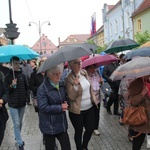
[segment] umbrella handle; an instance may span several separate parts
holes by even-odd
[[[13,65],[13,60],[12,62],[12,67],[13,75],[13,79],[15,79],[15,75]]]

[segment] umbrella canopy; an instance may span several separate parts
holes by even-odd
[[[128,52],[124,57],[125,60],[132,59],[134,57],[140,56],[143,57],[150,56],[150,47],[141,47],[143,48],[139,48],[139,49]]]
[[[69,46],[77,47],[81,47],[85,49],[90,50],[93,52],[98,48],[98,46],[94,44],[86,43],[83,43],[79,44],[70,44]]]
[[[83,68],[87,68],[85,67],[95,64],[98,66],[100,66],[110,64],[110,63],[118,60],[115,56],[110,55],[106,54],[107,55],[97,55],[83,61],[82,66]]]
[[[116,69],[112,74],[110,77],[113,81],[118,80],[120,80],[125,76],[131,79],[135,79],[143,76],[150,75],[150,58],[148,57],[139,57],[135,58],[132,60],[122,65],[117,68]]]
[[[45,58],[46,56],[46,58],[50,57],[51,54],[43,54],[38,56],[40,57],[38,58]]]
[[[150,41],[149,41],[145,43],[140,46],[140,48],[145,47],[150,47]]]
[[[125,39],[121,39],[113,41],[110,45],[108,45],[107,49],[104,51],[107,53],[119,52],[127,50],[130,50],[138,46],[140,46],[138,43],[131,39],[127,38]]]
[[[84,56],[90,55],[92,54],[92,50],[90,50],[94,47],[93,46],[92,44],[88,44],[88,47],[87,45],[85,46],[81,44],[79,45],[73,44],[75,45],[71,45],[63,47],[59,49],[46,60],[40,67],[38,71],[38,73],[43,72],[44,72],[48,69],[54,66],[58,65],[67,61],[68,61]]]
[[[1,46],[0,49],[0,62],[10,62],[10,59],[14,56],[16,56],[23,60],[29,60],[35,58],[39,56],[40,55],[31,49],[25,46],[19,45],[7,45],[5,46]]]

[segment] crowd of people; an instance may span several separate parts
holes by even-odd
[[[39,118],[39,127],[43,136],[43,142],[46,150],[55,150],[56,146],[55,139],[59,141],[62,150],[71,150],[71,145],[68,133],[68,122],[66,112],[68,112],[70,120],[74,128],[74,139],[77,150],[88,150],[88,145],[93,133],[98,136],[100,135],[100,130],[99,128],[101,103],[105,103],[106,110],[109,115],[113,114],[119,116],[119,121],[120,125],[124,125],[122,121],[124,108],[130,105],[137,106],[141,105],[147,108],[148,114],[150,111],[150,100],[149,93],[150,89],[144,84],[150,85],[150,77],[146,76],[135,80],[130,80],[124,77],[121,81],[112,81],[110,77],[114,70],[119,66],[124,64],[125,62],[123,58],[124,54],[121,54],[118,60],[100,68],[94,64],[82,69],[82,60],[79,58],[69,61],[65,67],[64,71],[62,74],[60,66],[55,66],[44,72],[37,73],[39,66],[48,58],[41,58],[38,65],[37,64],[36,60],[24,61],[21,63],[20,59],[16,56],[12,57],[10,61],[11,69],[7,69],[1,65],[0,68],[0,124],[0,146],[4,137],[4,135],[7,121],[9,117],[7,110],[5,106],[8,102],[9,109],[9,113],[13,123],[14,135],[14,139],[18,146],[19,150],[24,150],[25,141],[21,137],[22,122],[25,111],[25,106],[31,104],[31,97],[36,103],[34,106]],[[130,126],[127,135],[132,143],[132,150],[140,150],[145,138],[145,134],[150,133],[150,124],[149,119],[146,124],[139,126]],[[106,83],[111,87],[110,95],[106,97],[105,90],[101,87]],[[134,135],[138,134],[142,129],[142,133],[137,137],[133,138]],[[110,107],[114,104],[114,108]],[[112,55],[117,56],[113,53]]]

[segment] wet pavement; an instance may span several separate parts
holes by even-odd
[[[123,126],[121,126],[118,122],[119,117],[115,115],[109,115],[103,107],[104,106],[101,106],[100,117],[100,125],[99,123],[100,136],[97,136],[93,134],[91,139],[89,143],[88,150],[131,150],[131,147],[132,143],[128,140],[127,135],[127,129]],[[37,112],[36,114],[32,105],[27,105],[26,107],[26,111],[24,117],[22,131],[22,137],[25,142],[25,150],[45,150],[45,148],[42,142],[42,135],[39,129],[38,124],[38,116]],[[0,150],[17,150],[17,146],[16,145],[13,131],[13,127],[12,122],[10,117],[7,123],[7,126],[4,139],[1,148],[0,146]],[[72,150],[76,150],[74,141],[73,137],[74,135],[74,131],[71,123],[70,122],[69,117],[68,120],[69,127],[68,131],[71,143]],[[142,150],[147,150],[146,139],[141,149]],[[58,141],[57,142],[58,150],[60,150],[60,147]]]

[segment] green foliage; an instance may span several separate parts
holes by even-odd
[[[147,42],[148,41],[150,41],[150,35],[148,31],[143,32],[145,33],[141,33],[137,32],[135,35],[135,37],[138,43],[141,45]]]
[[[98,46],[98,47],[94,52],[94,54],[100,54],[100,52],[104,51],[106,49],[107,45],[103,46],[105,47]],[[96,45],[94,41],[92,40],[88,40],[87,42],[91,44],[95,44]]]
[[[104,45],[104,47],[100,47],[100,45],[97,50],[96,54],[99,54],[105,50],[106,50],[107,45]]]

